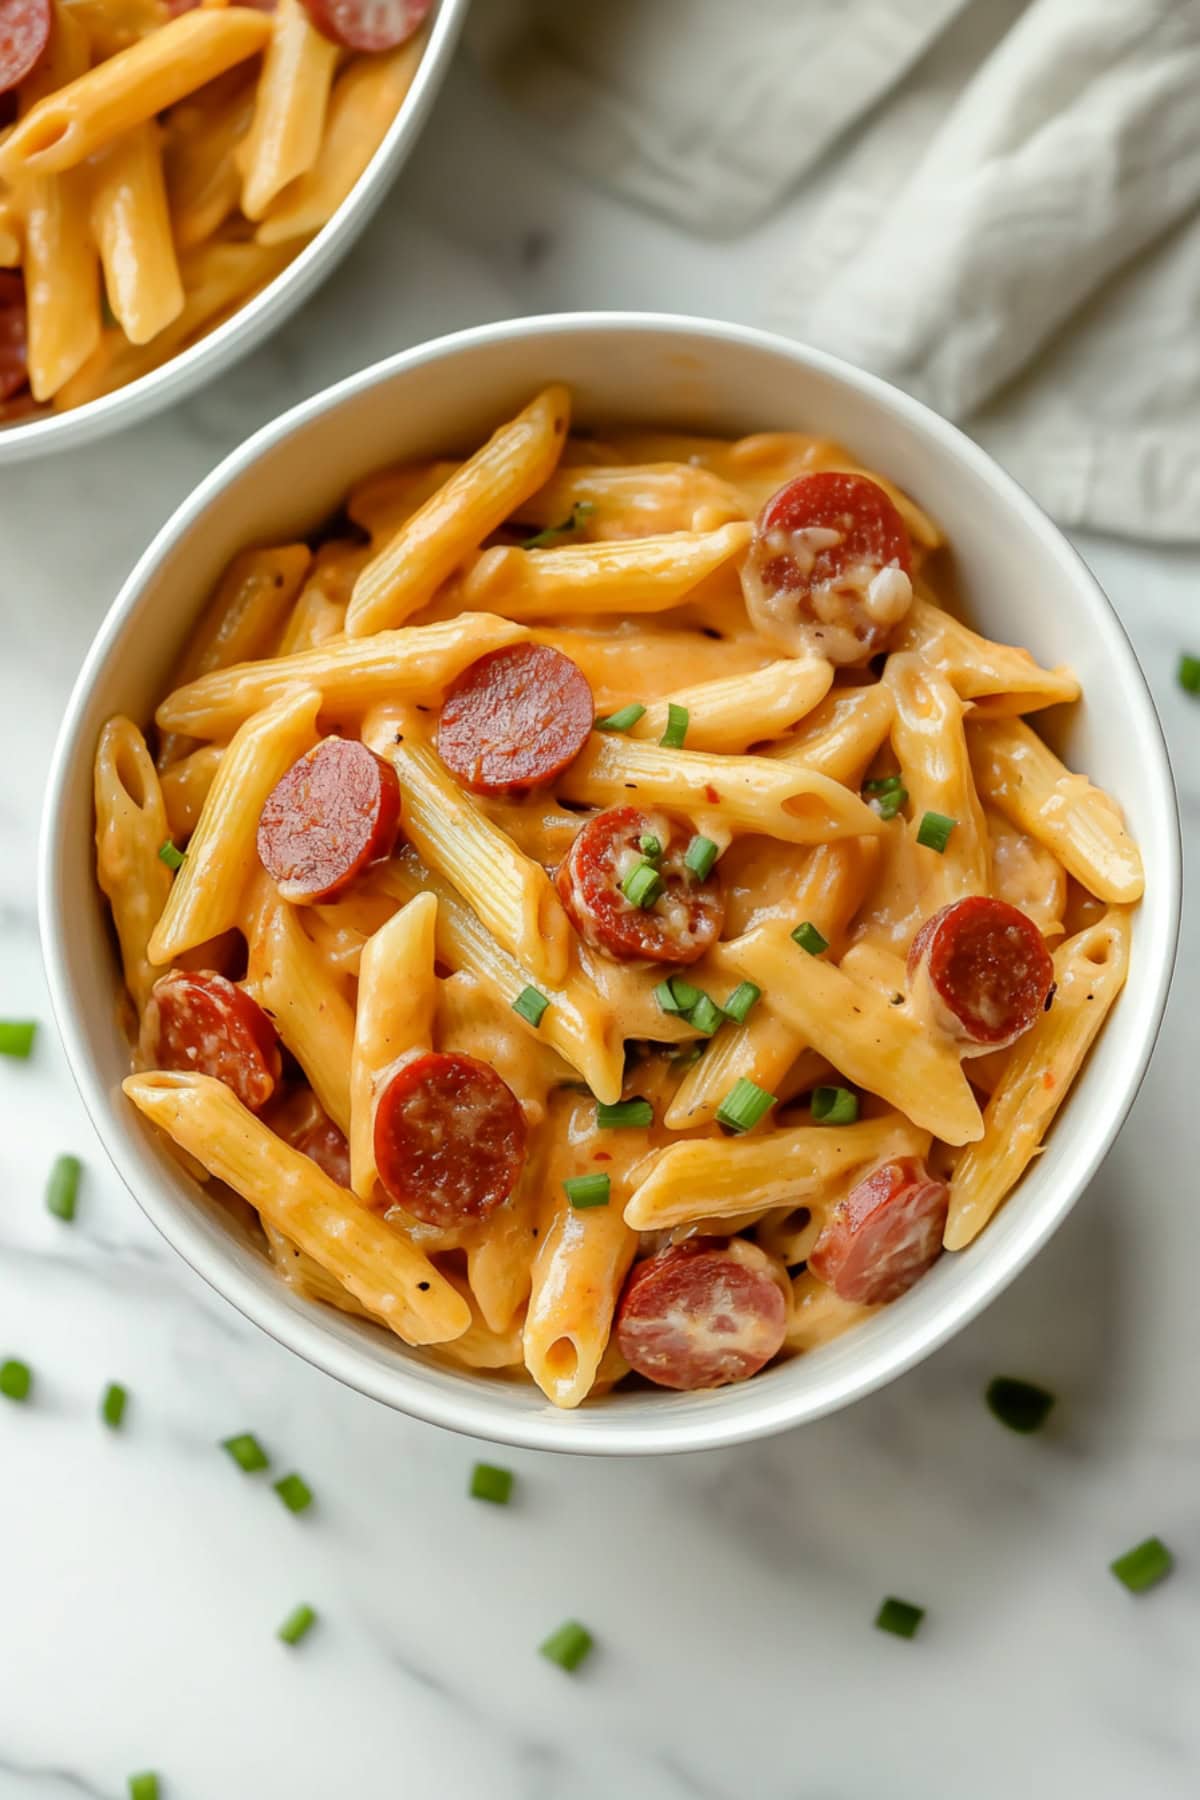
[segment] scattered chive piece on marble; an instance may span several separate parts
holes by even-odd
[[[128,1776],[128,1788],[129,1800],[159,1800],[160,1789],[157,1775],[152,1772],[142,1772]]]
[[[105,1389],[101,1404],[101,1416],[105,1424],[111,1429],[116,1430],[121,1427],[128,1397],[126,1388],[118,1383],[110,1383]]]
[[[882,1603],[874,1621],[876,1628],[906,1639],[913,1639],[925,1615],[925,1609],[896,1597],[886,1597]]]
[[[57,1158],[51,1170],[46,1191],[46,1205],[49,1213],[68,1223],[75,1218],[77,1197],[82,1165],[78,1157],[64,1153]]]
[[[35,1039],[37,1028],[36,1021],[0,1020],[0,1054],[19,1059],[26,1059],[30,1056]]]
[[[512,1493],[514,1478],[512,1471],[501,1467],[484,1463],[477,1463],[473,1466],[469,1490],[471,1497],[499,1505],[508,1505]]]
[[[565,1622],[539,1645],[539,1654],[568,1672],[574,1672],[592,1650],[594,1642],[592,1635],[582,1624],[574,1620]]]
[[[28,1364],[16,1359],[9,1359],[0,1364],[0,1394],[13,1402],[24,1402],[29,1396],[32,1385],[32,1373]]]
[[[266,1469],[269,1465],[269,1459],[256,1437],[251,1433],[241,1433],[222,1441],[222,1446],[244,1472],[251,1473]]]
[[[1042,1427],[1055,1403],[1055,1396],[1044,1388],[1017,1378],[997,1376],[989,1384],[985,1393],[986,1404],[996,1419],[1008,1428],[1022,1434],[1031,1434]]]
[[[277,1634],[280,1640],[286,1644],[294,1646],[300,1642],[316,1621],[317,1615],[314,1609],[307,1604],[303,1603],[296,1607],[279,1628]]]
[[[1182,653],[1179,660],[1177,672],[1178,683],[1186,691],[1193,694],[1200,693],[1200,657],[1186,653]]]
[[[285,1476],[274,1484],[275,1491],[289,1511],[297,1514],[306,1510],[312,1503],[314,1496],[304,1479],[298,1474],[293,1472]]]
[[[1160,1583],[1171,1571],[1175,1562],[1172,1553],[1157,1536],[1152,1536],[1115,1559],[1110,1565],[1110,1570],[1131,1593],[1141,1593]]]

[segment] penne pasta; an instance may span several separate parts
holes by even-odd
[[[175,842],[185,842],[194,830],[225,750],[224,745],[206,745],[168,765],[159,776],[169,835]]]
[[[826,695],[834,675],[830,664],[817,658],[789,658],[752,673],[737,674],[693,687],[677,689],[668,699],[653,702],[632,729],[631,737],[660,740],[668,722],[668,704],[684,707],[688,714],[687,744],[691,750],[724,754],[744,753],[753,745],[788,729],[815,707]]]
[[[316,28],[301,0],[276,0],[271,35],[265,52],[252,123],[237,149],[236,160],[243,177],[241,209],[250,220],[260,220],[282,190],[313,167],[320,152],[328,103],[338,57],[338,46]]]
[[[435,936],[437,901],[433,894],[417,894],[368,939],[362,949],[350,1071],[350,1131],[351,1187],[366,1202],[375,1188],[376,1172],[373,1138],[375,1099],[383,1080],[399,1059],[415,1049],[432,1049],[435,1000]]]
[[[301,925],[296,909],[279,900],[265,875],[255,877],[254,895],[245,914],[249,956],[245,986],[276,1025],[281,1040],[299,1063],[324,1111],[348,1138],[351,1127],[350,1077],[354,1038],[354,1012],[335,977],[329,971]]]
[[[769,756],[788,762],[797,762],[819,774],[855,787],[889,734],[896,710],[891,689],[882,682],[868,686],[834,690],[805,720],[802,727],[767,751]]]
[[[961,699],[975,703],[971,718],[1005,716],[1028,712],[1080,698],[1080,683],[1064,666],[1049,670],[1040,667],[1027,650],[982,638],[919,592],[908,614],[897,629],[893,642],[896,651],[917,653],[923,662],[944,674]]]
[[[125,132],[98,158],[91,177],[90,223],[100,255],[109,307],[129,341],[140,346],[155,337],[182,312],[184,297],[168,209],[158,128],[150,121]]]
[[[893,693],[895,708],[891,739],[907,792],[912,824],[906,828],[917,841],[916,857],[923,858],[923,903],[928,913],[968,894],[982,894],[988,890],[989,865],[986,826],[972,775],[963,725],[964,705],[946,678],[929,669],[911,653],[890,656],[883,678]],[[930,813],[954,821],[942,852],[919,845],[922,822]]]
[[[173,878],[158,853],[169,836],[163,793],[141,732],[127,718],[115,717],[101,731],[94,767],[94,792],[98,882],[109,902],[120,946],[126,986],[137,1008],[144,1007],[158,973],[148,953],[153,930],[169,898]]]
[[[713,530],[590,544],[568,544],[545,549],[523,549],[501,546],[485,551],[457,587],[452,604],[467,610],[497,611],[515,619],[618,613],[623,616],[659,612],[677,606],[714,571],[747,548],[752,530],[748,523],[736,521]]]
[[[536,530],[551,530],[577,517],[576,508],[586,513],[582,526],[587,537],[594,540],[639,538],[702,530],[699,519],[707,521],[707,528],[746,517],[742,499],[734,486],[705,470],[682,463],[666,462],[652,465],[584,466],[562,467],[515,512],[520,523]]]

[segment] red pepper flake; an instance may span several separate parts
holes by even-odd
[[[704,792],[706,798],[710,804],[715,805],[719,804],[721,797],[718,791],[710,784],[706,784]]]
[[[593,1153],[593,1160],[600,1162],[610,1162],[612,1159],[612,1154],[602,1150],[599,1150]]]
[[[1056,1078],[1054,1073],[1048,1069],[1043,1072],[1042,1081],[1043,1087],[1048,1091],[1052,1090],[1056,1085]]]

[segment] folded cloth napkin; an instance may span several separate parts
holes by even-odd
[[[549,130],[553,150],[596,179],[698,231],[743,232],[771,213],[778,274],[762,296],[760,320],[894,380],[976,434],[1063,523],[1159,539],[1200,541],[1200,0],[737,0],[477,0],[473,42],[510,97]]]

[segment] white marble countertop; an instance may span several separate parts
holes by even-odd
[[[1193,1695],[1200,1594],[1193,1126],[1200,1026],[1192,914],[1164,1037],[1136,1111],[1100,1178],[1043,1256],[982,1319],[924,1366],[853,1410],[762,1446],[662,1463],[587,1462],[504,1452],[520,1483],[509,1510],[470,1503],[464,1489],[478,1446],[390,1414],[291,1358],[202,1285],[159,1240],[108,1167],[73,1089],[50,1024],[36,937],[34,857],[42,784],[63,701],[98,620],[152,532],[207,470],[260,422],[354,368],[440,330],[525,311],[632,305],[759,319],[758,293],[786,219],[732,245],[697,244],[550,169],[532,141],[460,62],[417,155],[368,239],[284,333],[185,408],[92,449],[0,475],[0,756],[0,1014],[45,1020],[32,1061],[0,1065],[0,1354],[24,1357],[36,1371],[31,1405],[0,1404],[0,1800],[119,1795],[129,1770],[159,1769],[164,1800],[338,1800],[344,1795],[422,1800],[934,1800],[1195,1795],[1200,1787],[1200,1716]],[[1199,649],[1200,556],[1091,540],[1082,545],[1129,627],[1161,705],[1194,834],[1200,709],[1173,685],[1179,648]],[[1026,1441],[995,1426],[980,1391],[998,1370],[1039,1378],[1062,1396],[1051,1429]],[[313,1484],[317,1505],[296,1518],[213,1446],[246,1427]],[[1154,1531],[1177,1552],[1175,1578],[1135,1601],[1106,1572],[1111,1557]],[[541,1637],[568,1615],[590,1624],[599,1649],[573,1680],[535,1655]],[[61,1225],[41,1201],[49,1162],[67,1148],[86,1162],[77,1222]],[[923,1602],[929,1617],[911,1645],[870,1628],[885,1592]],[[274,1629],[300,1599],[322,1615],[301,1650],[281,1647]],[[109,1435],[95,1413],[110,1378],[132,1391],[125,1430]]]

